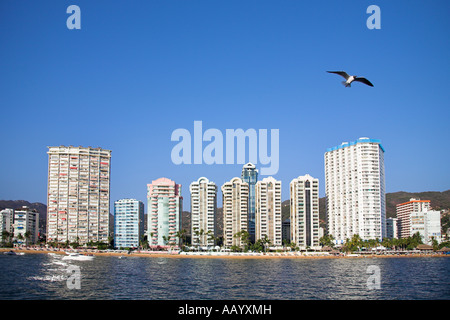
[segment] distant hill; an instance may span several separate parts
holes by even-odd
[[[39,214],[39,225],[43,232],[45,232],[46,227],[47,207],[45,204],[40,203],[36,202],[37,203],[31,203],[27,201],[23,200],[0,200],[0,210],[7,208],[15,209],[19,209],[25,206],[29,207],[31,209],[35,209]]]
[[[440,192],[433,192],[433,191],[413,193],[400,191],[401,192],[389,193],[386,194],[386,205],[387,217],[396,217],[396,205],[402,203],[410,201],[411,198],[414,198],[424,200],[430,200],[431,207],[435,210],[442,210],[450,208],[450,190]]]

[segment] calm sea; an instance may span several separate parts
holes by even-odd
[[[0,259],[0,300],[82,299],[135,300],[145,299],[186,300],[221,299],[264,300],[335,299],[339,300],[356,299],[423,299],[450,299],[450,257],[434,258],[369,258],[345,259],[193,259],[129,257],[125,258],[96,256],[93,261],[68,261],[59,256],[53,257],[46,254],[29,254],[22,256],[9,256],[1,254]],[[72,266],[80,267],[80,289],[69,289],[67,280],[70,275],[67,270]],[[379,273],[379,287],[369,289],[368,283],[378,283],[371,280]]]

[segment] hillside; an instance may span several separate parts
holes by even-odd
[[[396,217],[396,205],[402,203],[410,201],[411,198],[414,198],[424,200],[430,200],[431,206],[434,210],[441,210],[450,208],[450,190],[440,192],[433,192],[433,191],[413,193],[400,191],[393,193],[386,193],[386,205],[387,217]]]
[[[34,203],[31,203],[27,201],[23,200],[0,200],[0,211],[6,208],[17,209],[21,208],[24,206],[26,206],[32,209],[35,209],[39,214],[39,222],[40,226],[43,230],[45,232],[46,225],[47,207],[46,205],[38,202]]]

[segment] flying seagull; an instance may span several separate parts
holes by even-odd
[[[342,84],[346,87],[351,87],[351,83],[354,81],[357,81],[365,84],[369,86],[373,87],[373,85],[370,81],[365,78],[356,76],[355,75],[349,76],[346,72],[342,71],[327,71],[328,73],[332,73],[337,74],[345,78],[347,80],[342,82]]]

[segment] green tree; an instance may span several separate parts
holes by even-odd
[[[325,235],[319,239],[320,245],[323,246],[334,247],[334,239],[333,235]]]
[[[247,230],[242,230],[238,232],[233,236],[236,238],[240,238],[240,239],[244,246],[244,250],[247,252],[250,246],[250,235]]]

